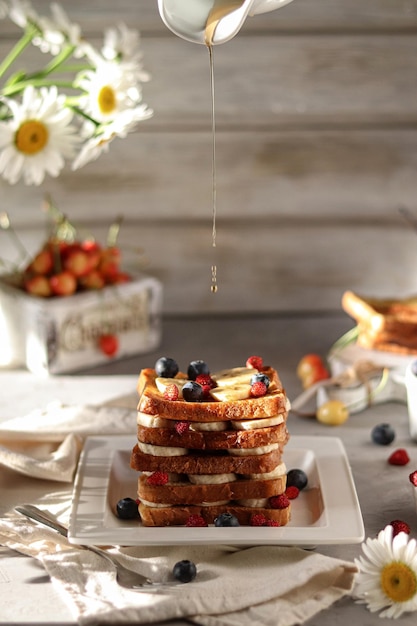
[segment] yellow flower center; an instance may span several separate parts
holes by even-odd
[[[21,124],[15,135],[15,144],[17,149],[24,154],[31,155],[40,151],[44,148],[48,141],[48,130],[44,124],[37,120],[27,120]]]
[[[114,91],[112,87],[108,86],[101,87],[98,97],[98,102],[100,110],[103,114],[107,114],[111,113],[115,110],[116,106],[116,96]]]
[[[395,602],[405,602],[414,597],[417,592],[417,579],[416,574],[407,564],[400,562],[391,562],[384,566],[381,571],[381,587],[386,596]]]

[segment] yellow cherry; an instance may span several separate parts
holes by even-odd
[[[347,420],[349,416],[349,412],[347,407],[342,401],[338,400],[329,400],[321,405],[318,409],[316,413],[316,417],[318,421],[324,424],[329,425],[341,425]]]

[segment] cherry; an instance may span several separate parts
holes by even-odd
[[[110,357],[114,356],[117,352],[119,348],[119,342],[117,336],[109,333],[110,334],[105,334],[100,336],[99,341],[99,347],[102,352],[106,355]]]
[[[349,416],[349,412],[347,407],[342,401],[338,400],[329,400],[320,406],[317,411],[316,416],[318,421],[324,424],[331,425],[338,425],[342,424],[347,420]]]
[[[50,277],[49,281],[51,289],[54,295],[63,296],[67,296],[71,295],[76,291],[77,287],[77,281],[73,273],[66,270],[61,272]]]
[[[27,279],[24,284],[25,290],[30,294],[35,296],[44,297],[48,297],[52,294],[50,283],[48,277],[41,275],[36,275]]]
[[[329,378],[329,373],[325,366],[321,357],[317,354],[312,353],[306,355],[299,361],[296,372],[298,377],[301,381],[305,389],[311,386],[315,383]]]

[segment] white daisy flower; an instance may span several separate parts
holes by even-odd
[[[40,18],[39,17],[29,0],[11,0],[11,5],[9,11],[9,17],[15,24],[24,29],[28,27],[31,24],[37,24]]]
[[[81,30],[79,25],[71,22],[67,15],[60,5],[53,3],[51,6],[51,17],[40,17],[38,24],[42,34],[34,37],[33,44],[39,47],[42,52],[56,55],[60,53],[64,45],[69,45],[77,47],[81,45]],[[80,56],[80,54],[74,56]]]
[[[141,101],[141,94],[140,85],[128,66],[123,63],[111,62],[102,60],[98,62],[96,70],[87,71],[82,74],[77,85],[87,93],[80,97],[79,107],[98,122],[106,122],[114,120],[123,110],[136,106]]]
[[[84,132],[88,131],[91,136],[89,140],[84,144],[79,154],[74,161],[72,165],[73,170],[79,169],[88,163],[95,160],[103,153],[108,152],[110,143],[117,137],[124,138],[135,128],[138,122],[148,119],[153,116],[153,112],[146,104],[142,104],[137,107],[122,111],[112,122],[98,127],[92,135],[91,131],[91,124],[86,123]]]
[[[389,525],[379,533],[377,539],[368,538],[362,546],[364,555],[354,561],[359,571],[356,577],[354,594],[360,603],[365,603],[371,612],[382,611],[380,617],[396,618],[407,612],[417,611],[417,545],[415,539],[410,539],[406,533],[401,532],[393,538],[393,527]]]
[[[5,121],[0,121],[0,173],[9,183],[14,184],[23,176],[26,185],[38,185],[42,183],[46,173],[56,178],[64,166],[64,159],[73,157],[79,140],[76,127],[71,125],[73,112],[64,106],[65,96],[59,96],[56,87],[44,88],[39,91],[30,86],[24,90],[21,104],[14,100],[4,98],[4,103],[9,107],[12,117]]]
[[[140,38],[139,37],[139,32],[129,29],[123,22],[115,28],[107,29],[104,35],[104,41],[102,51],[103,57],[108,60],[120,60],[125,61],[142,57],[139,47]]]
[[[115,28],[107,29],[105,33],[103,46],[101,51],[104,59],[111,61],[119,61],[125,63],[129,63],[135,70],[137,79],[143,82],[147,82],[150,78],[149,73],[144,70],[142,62],[143,58],[143,53],[140,47],[140,35],[138,31],[130,29],[122,22]]]

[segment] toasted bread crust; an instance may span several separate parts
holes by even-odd
[[[211,422],[269,417],[288,411],[288,400],[277,373],[273,368],[264,368],[263,372],[267,374],[271,381],[270,390],[264,397],[252,398],[230,402],[222,402],[213,400],[205,402],[188,402],[181,400],[171,401],[165,399],[158,389],[155,383],[156,373],[154,369],[149,368],[141,370],[137,387],[140,398],[137,410],[150,415],[160,415],[167,419]],[[180,372],[176,377],[183,378],[187,376]]]
[[[143,499],[149,502],[166,503],[177,505],[184,505],[206,502],[216,502],[228,500],[239,500],[249,498],[267,498],[281,494],[285,491],[286,483],[286,475],[270,480],[260,480],[240,479],[231,482],[218,484],[194,484],[185,482],[162,485],[150,485],[147,481],[147,476],[141,475],[138,480],[138,493],[139,499]]]
[[[285,526],[290,521],[291,515],[291,505],[284,509],[261,508],[247,507],[237,505],[191,506],[175,506],[163,508],[149,507],[140,502],[139,507],[139,511],[143,526],[172,526],[185,525],[190,515],[199,515],[203,517],[207,524],[213,524],[216,517],[223,513],[228,512],[236,516],[241,525],[250,525],[252,516],[256,514],[263,514],[267,520],[272,520],[276,522],[281,526]]]
[[[138,425],[137,430],[137,436],[139,441],[155,445],[166,446],[182,447],[201,450],[226,450],[232,448],[252,448],[262,446],[273,443],[279,443],[286,444],[289,437],[288,431],[284,421],[283,423],[276,426],[244,431],[244,430],[208,431],[195,431],[189,430],[180,434],[175,429],[167,428],[151,428]]]
[[[408,354],[415,354],[417,350],[417,298],[413,297],[400,300],[388,299],[364,298],[351,291],[346,291],[342,297],[342,308],[358,323],[358,338],[357,343],[364,348]]]
[[[189,474],[207,474],[234,473],[246,475],[254,473],[266,473],[272,471],[281,461],[283,445],[268,453],[261,455],[233,456],[228,454],[209,454],[198,451],[182,456],[155,456],[143,453],[136,444],[132,451],[130,462],[131,468],[137,471],[158,471]]]

